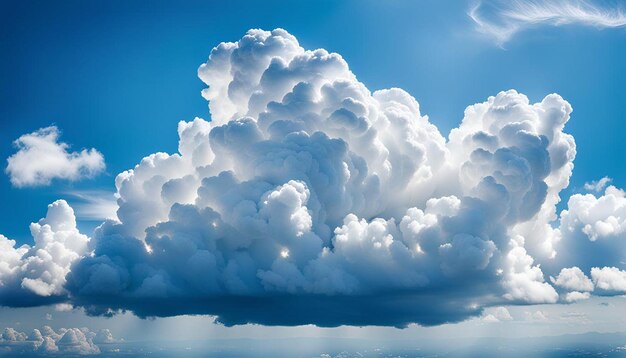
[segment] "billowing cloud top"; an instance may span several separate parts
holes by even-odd
[[[462,123],[445,138],[420,110],[417,100],[398,88],[372,92],[359,82],[340,55],[323,50],[307,51],[288,32],[279,29],[272,31],[250,30],[239,42],[218,44],[197,73],[208,86],[201,94],[210,102],[211,122],[200,119],[179,123],[179,154],[155,153],[145,158],[133,169],[117,175],[118,220],[102,223],[86,248],[65,203],[52,204],[67,209],[62,216],[54,210],[32,230],[36,240],[42,229],[60,246],[64,261],[51,254],[46,245],[17,248],[4,237],[9,254],[0,267],[3,304],[17,305],[19,301],[7,299],[19,295],[69,301],[93,314],[111,315],[119,310],[130,310],[140,316],[165,316],[183,314],[210,314],[226,325],[252,322],[270,325],[318,324],[322,326],[436,324],[459,321],[480,313],[483,307],[508,303],[551,303],[586,298],[595,287],[618,292],[623,282],[615,280],[625,273],[616,268],[587,265],[578,268],[574,253],[559,261],[571,238],[580,241],[579,233],[587,234],[586,245],[624,231],[623,192],[611,186],[600,199],[591,194],[570,198],[570,207],[556,227],[559,192],[568,185],[576,151],[573,137],[562,132],[573,108],[555,93],[532,105],[527,97],[511,89],[467,108]],[[60,267],[54,274],[21,269],[36,254],[44,265]],[[547,281],[539,263],[550,262],[556,269]],[[67,225],[48,224],[63,216]],[[609,212],[619,210],[621,216],[611,218]],[[589,211],[595,205],[607,209]],[[591,281],[582,270],[593,273]]]

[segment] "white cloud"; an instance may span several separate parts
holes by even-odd
[[[512,248],[506,257],[510,270],[505,276],[504,285],[508,291],[504,296],[507,300],[520,301],[530,303],[555,303],[559,296],[552,286],[544,281],[543,273],[539,265],[534,265],[534,260],[518,242],[512,239],[511,244]]]
[[[591,273],[592,279],[597,289],[607,291],[622,292],[626,292],[626,271],[621,270],[615,267],[605,267],[601,268],[595,267],[591,269]]]
[[[65,275],[70,271],[71,264],[87,252],[88,237],[80,233],[76,227],[76,220],[72,209],[64,200],[59,200],[49,205],[46,217],[30,225],[30,230],[35,242],[34,246],[24,245],[15,248],[15,241],[0,235],[0,245],[3,249],[0,264],[0,303],[8,304],[13,300],[23,300],[21,291],[33,295],[46,297],[64,294]]]
[[[491,323],[514,320],[509,311],[506,307],[495,307],[486,309],[482,319],[485,321]]]
[[[28,355],[32,354],[41,355],[53,354],[68,355],[92,355],[101,353],[101,348],[97,345],[105,345],[118,342],[107,328],[97,332],[93,332],[87,328],[61,328],[56,331],[49,326],[45,326],[40,329],[34,329],[31,334],[20,332],[11,327],[5,328],[0,338],[0,348],[3,353],[7,353],[11,355]]]
[[[472,6],[468,14],[475,24],[478,30],[494,38],[498,44],[502,45],[519,32],[528,28],[542,25],[547,26],[579,25],[590,26],[596,28],[617,28],[626,26],[626,16],[621,8],[617,7],[612,8],[596,4],[590,0],[559,0],[549,1],[545,0],[515,1],[483,0]]]
[[[585,292],[573,291],[565,294],[563,299],[565,300],[563,301],[570,303],[579,301],[589,299],[591,295],[589,292]]]
[[[609,185],[602,196],[597,197],[592,194],[576,194],[571,197],[568,202],[568,208],[561,213],[561,231],[573,233],[580,230],[592,241],[607,239],[622,234],[626,231],[626,196],[624,190]]]
[[[551,281],[557,286],[571,291],[582,291],[584,292],[593,291],[593,282],[577,267],[573,267],[569,268],[564,268],[560,271],[559,275],[555,278],[551,277]]]
[[[584,189],[590,191],[598,192],[602,192],[608,184],[612,182],[612,178],[606,177],[606,176],[596,181],[588,182],[584,184]]]
[[[73,310],[73,306],[70,304],[65,303],[62,303],[54,305],[54,310],[58,312],[68,312]]]
[[[32,133],[23,135],[17,139],[14,143],[18,151],[7,159],[8,164],[6,170],[12,184],[17,187],[49,185],[53,179],[60,179],[74,181],[95,175],[104,170],[105,166],[102,154],[95,149],[84,149],[79,152],[69,152],[69,145],[58,141],[60,133],[56,126],[42,128]]]

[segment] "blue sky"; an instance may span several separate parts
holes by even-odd
[[[626,18],[622,1],[499,1],[185,1],[72,1],[0,2],[0,160],[4,161],[0,184],[0,234],[17,242],[14,253],[21,271],[41,269],[16,247],[47,235],[46,223],[57,241],[72,236],[68,247],[80,257],[56,280],[0,273],[0,327],[89,327],[95,332],[109,329],[127,340],[322,337],[406,339],[452,335],[460,337],[522,336],[530,326],[542,335],[626,331],[626,321],[613,317],[626,291],[626,250],[620,242],[626,232],[626,166],[624,162],[626,124]],[[283,27],[306,51],[322,48],[343,58],[323,57],[330,67],[318,68],[316,60],[307,58],[301,88],[289,87],[296,99],[308,99],[307,84],[318,90],[318,78],[364,84],[357,92],[392,125],[373,124],[376,117],[341,102],[353,117],[338,120],[365,121],[378,141],[362,142],[351,135],[360,128],[315,127],[332,138],[340,137],[353,153],[344,157],[336,143],[314,135],[282,94],[257,113],[235,109],[232,116],[211,114],[201,90],[221,86],[218,64],[207,59],[213,48],[224,41],[238,42],[249,29],[270,30]],[[69,180],[54,175],[43,185],[17,185],[8,164],[17,151],[16,139],[54,125],[71,152],[95,148],[107,167]],[[178,123],[197,117],[205,119],[188,125],[199,132],[192,144],[216,157],[211,164],[184,152],[180,164],[140,164],[145,173],[123,178],[119,222],[102,224],[99,202],[112,205],[116,176],[154,152],[178,153]],[[407,247],[413,260],[391,251],[391,259],[340,244],[356,237],[380,245],[388,236]],[[321,173],[299,172],[286,161],[275,169],[277,147],[289,151],[296,145]],[[243,60],[242,74],[262,62],[259,55],[243,51],[228,58],[233,69]],[[342,179],[336,159],[356,178],[365,171],[376,177],[334,188]],[[490,120],[503,121],[523,117],[515,141]],[[230,92],[213,96],[214,110],[228,112],[236,97]],[[388,178],[372,153],[382,143],[391,159]],[[245,94],[252,104],[257,93],[281,87],[282,76],[267,74],[268,87]],[[418,127],[395,128],[394,115],[407,109]],[[63,235],[68,206],[56,199],[66,199],[77,216],[77,225]],[[401,92],[373,94],[375,90],[401,88],[420,102],[418,114]],[[411,217],[423,232],[412,239],[400,222]],[[477,144],[481,134],[508,144],[497,151],[488,144]],[[420,145],[402,147],[403,133],[414,130]],[[232,240],[235,250],[227,244],[192,241],[197,236]],[[420,130],[427,124],[425,115],[446,140]],[[161,199],[137,193],[157,184]],[[270,239],[269,247],[255,247],[247,237]],[[193,279],[217,272],[214,286]],[[276,56],[289,63],[292,51],[286,46]],[[229,88],[247,85],[232,72]],[[99,317],[117,309],[130,311],[110,318]],[[132,266],[127,276],[106,276]],[[240,299],[242,294],[253,301],[221,301],[221,297]],[[296,138],[292,128],[302,128],[308,136]],[[152,320],[139,319],[129,312],[142,316],[169,316]],[[489,166],[475,158],[489,152]],[[244,183],[218,173],[227,169]],[[573,144],[563,132],[575,137],[576,156],[573,160]],[[206,62],[208,71],[198,77],[198,67]],[[284,128],[274,124],[286,118],[292,122]],[[194,166],[186,180],[181,173],[189,169],[187,160]],[[416,259],[420,254],[433,255],[432,261]],[[287,34],[271,33],[289,44]],[[569,122],[564,100],[573,108]],[[207,335],[197,334],[199,327],[209,327]],[[337,113],[331,105],[319,113]],[[214,315],[229,328],[211,322]],[[402,291],[420,296],[393,296]],[[328,249],[337,255],[325,261]],[[551,116],[554,107],[566,112]],[[317,279],[332,275],[332,283]],[[302,236],[311,242],[299,247]],[[529,185],[521,195],[518,186]],[[362,317],[353,312],[370,311]]]
[[[574,111],[566,130],[575,136],[578,148],[572,185],[579,188],[584,182],[609,176],[621,187],[626,169],[620,156],[626,145],[619,134],[623,131],[626,95],[620,88],[626,77],[626,46],[623,29],[595,29],[581,26],[541,27],[525,31],[501,48],[489,38],[475,31],[475,25],[467,15],[471,3],[430,1],[352,2],[317,1],[311,2],[271,2],[267,3],[191,1],[183,4],[176,2],[99,2],[88,4],[70,1],[56,4],[45,2],[29,3],[3,2],[2,9],[1,99],[2,123],[0,156],[6,158],[15,151],[11,143],[21,135],[55,123],[63,131],[62,139],[77,149],[95,147],[105,155],[107,173],[89,181],[70,184],[56,181],[52,187],[13,189],[5,175],[0,180],[1,196],[15,205],[0,216],[0,226],[5,236],[29,241],[28,224],[42,216],[48,203],[63,196],[66,191],[97,188],[114,192],[113,179],[117,173],[131,168],[144,156],[157,151],[175,152],[177,143],[175,128],[178,120],[191,120],[196,116],[209,119],[206,103],[198,93],[204,87],[196,75],[196,68],[206,59],[211,48],[222,41],[233,41],[250,28],[285,28],[297,37],[305,48],[323,48],[340,53],[349,63],[353,72],[371,89],[400,87],[412,94],[420,103],[422,110],[445,134],[460,122],[466,106],[483,100],[499,91],[514,88],[536,101],[555,91],[572,104]]]

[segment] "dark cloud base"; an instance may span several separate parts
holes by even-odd
[[[441,300],[441,293],[420,294],[398,293],[392,294],[361,296],[289,295],[253,296],[232,296],[189,299],[160,299],[156,298],[144,299],[128,299],[122,300],[118,297],[85,297],[74,302],[75,305],[83,306],[88,314],[107,316],[128,309],[141,318],[164,317],[183,315],[216,315],[216,322],[229,326],[248,324],[258,324],[270,326],[292,326],[312,324],[322,327],[335,327],[344,325],[359,326],[389,326],[404,328],[413,323],[428,326],[459,322],[482,313],[482,307],[472,306],[467,298],[446,296],[446,300]]]

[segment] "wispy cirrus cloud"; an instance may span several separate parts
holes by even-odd
[[[591,26],[597,28],[617,28],[626,26],[626,15],[621,7],[597,4],[589,1],[581,0],[566,0],[544,1],[540,0],[516,1],[498,1],[487,0],[478,2],[470,8],[468,14],[477,26],[478,31],[494,38],[499,45],[503,45],[519,32],[533,26],[543,25],[548,26],[577,25]]]
[[[97,221],[100,220],[117,220],[117,216],[116,212],[118,208],[117,202],[117,198],[114,193],[103,190],[74,190],[64,193],[72,198],[71,203],[73,208],[75,209],[77,218],[83,220]]]

